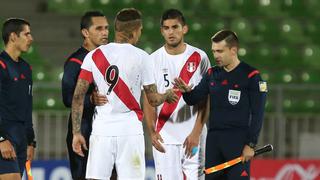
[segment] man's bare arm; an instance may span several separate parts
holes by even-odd
[[[156,109],[156,108],[150,105],[147,99],[145,92],[143,92],[143,108],[144,116],[147,127],[150,137],[152,144],[157,150],[161,152],[165,152],[164,147],[160,144],[163,143],[163,140],[159,133],[155,131],[155,123],[157,118]]]
[[[203,127],[206,122],[208,118],[208,109],[210,101],[209,96],[208,97],[206,100],[202,101],[197,105],[198,107],[198,111],[196,121],[191,133],[189,134],[185,140],[184,144],[185,150],[185,154],[188,156],[186,157],[191,157],[194,155],[193,152],[193,148],[198,146],[200,142],[200,136],[203,129]]]
[[[168,89],[164,94],[160,94],[157,92],[157,88],[155,84],[153,84],[144,86],[143,85],[145,93],[147,97],[148,101],[151,106],[158,106],[164,102],[173,103],[177,101],[178,100],[178,96],[176,94],[173,89]]]
[[[73,130],[73,134],[80,133],[81,121],[83,112],[84,102],[85,95],[89,87],[89,82],[85,80],[81,79],[78,79],[78,80],[73,97],[72,104],[72,120]]]
[[[209,106],[210,101],[210,97],[208,95],[208,98],[202,101],[198,104],[198,111],[195,125],[193,129],[196,133],[200,135],[202,131],[204,125],[207,121],[208,117],[208,113],[210,105]]]

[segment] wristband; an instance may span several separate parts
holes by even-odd
[[[30,146],[34,146],[32,147],[36,148],[36,141],[34,140],[32,141],[27,145]]]

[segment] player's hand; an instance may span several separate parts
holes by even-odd
[[[242,152],[243,160],[242,162],[245,163],[243,162],[247,162],[253,158],[254,154],[254,149],[247,145],[245,145]]]
[[[83,157],[84,157],[83,149],[86,150],[88,150],[88,148],[87,148],[85,139],[82,135],[81,133],[77,133],[73,134],[73,141],[72,143],[73,151],[79,155]]]
[[[173,103],[177,102],[179,98],[176,93],[178,91],[174,89],[167,89],[165,95],[165,101],[170,104]]]
[[[185,149],[185,154],[187,158],[191,158],[192,157],[196,154],[198,150],[199,140],[200,136],[197,134],[192,132],[185,140],[183,146]]]
[[[15,160],[16,158],[16,154],[14,148],[9,140],[5,140],[5,141],[0,142],[0,146],[1,156],[5,159],[11,160]]]
[[[165,153],[165,150],[164,147],[160,144],[164,142],[161,136],[158,132],[153,132],[151,135],[152,145],[160,152]]]
[[[188,84],[185,83],[184,80],[183,80],[179,77],[177,78],[175,78],[173,84],[175,87],[176,88],[178,88],[182,94],[183,93],[190,92],[192,89],[193,85],[192,83],[189,87]]]
[[[34,148],[35,150],[34,146],[28,146],[27,149],[27,160],[28,160],[32,161],[34,157]]]
[[[106,105],[104,104],[108,103],[108,99],[107,99],[106,95],[103,95],[98,92],[97,89],[94,89],[91,95],[91,101],[94,105],[99,106]]]

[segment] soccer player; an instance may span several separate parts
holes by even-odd
[[[62,91],[63,101],[66,107],[71,108],[72,101],[73,95],[82,64],[85,57],[90,51],[96,48],[101,45],[108,43],[108,29],[109,25],[107,19],[104,14],[98,11],[88,11],[82,16],[80,26],[81,34],[83,38],[83,42],[81,47],[70,56],[65,63],[64,68],[64,72],[62,80]],[[95,85],[91,84],[85,98],[83,115],[82,118],[81,131],[87,142],[91,133],[92,127],[92,118],[94,113],[94,109],[95,105],[101,105],[105,104],[107,100],[105,96],[100,95],[94,91],[94,86]],[[66,138],[69,157],[70,167],[73,180],[84,180],[85,176],[87,160],[88,153],[85,153],[85,157],[82,157],[73,152],[72,147],[72,128],[71,113],[70,113],[68,125],[67,140]]]
[[[148,102],[144,100],[144,110],[153,146],[153,155],[155,163],[156,175],[156,179],[188,179],[193,180],[200,179],[204,179],[203,171],[204,165],[204,155],[206,128],[204,124],[204,120],[202,115],[205,108],[193,107],[188,106],[181,97],[181,93],[178,93],[179,97],[179,101],[173,104],[164,103],[156,109],[150,106]],[[161,33],[165,40],[164,46],[160,48],[150,55],[155,65],[153,70],[159,92],[164,92],[168,89],[173,87],[172,83],[175,77],[180,77],[193,84],[198,84],[210,66],[209,60],[205,52],[200,49],[190,45],[184,42],[184,36],[188,31],[184,16],[178,9],[169,9],[164,12],[161,19]],[[198,106],[205,106],[205,100],[203,104]]]
[[[27,52],[33,41],[29,22],[25,20],[16,18],[11,18],[4,22],[2,30],[2,36],[5,46],[4,51],[1,52],[0,57],[0,152],[0,180],[20,180],[25,167],[26,160],[33,160],[34,150],[36,144],[32,121],[32,73],[31,66],[24,60],[20,56],[22,52]]]
[[[96,106],[90,139],[90,145],[86,176],[89,179],[109,179],[111,174],[112,169],[115,164],[119,179],[137,180],[144,179],[145,173],[145,149],[142,122],[143,114],[139,102],[141,94],[141,86],[143,86],[148,98],[150,104],[154,106],[159,105],[165,101],[170,102],[175,102],[177,97],[172,89],[169,90],[162,94],[157,93],[152,72],[152,62],[148,58],[148,54],[144,51],[134,46],[138,41],[141,35],[142,25],[141,15],[138,10],[132,8],[128,9],[123,9],[117,13],[115,20],[115,42],[104,45],[88,53],[84,60],[75,91],[72,104],[73,142],[73,150],[78,154],[83,156],[82,148],[87,149],[86,141],[81,134],[80,128],[82,116],[84,98],[90,83],[94,82],[101,93],[107,95],[108,103],[102,106]]]
[[[209,69],[206,75],[194,89],[180,78],[175,78],[175,84],[183,93],[184,100],[190,105],[194,105],[203,99],[207,99],[208,93],[210,96],[210,106],[207,107],[210,112],[209,132],[207,136],[206,147],[206,169],[235,158],[242,154],[244,158],[243,164],[238,164],[223,171],[208,175],[205,179],[227,179],[231,180],[250,179],[250,160],[254,155],[254,148],[257,143],[259,134],[262,126],[267,87],[266,82],[261,79],[259,71],[244,62],[239,60],[237,54],[239,46],[238,36],[230,30],[223,30],[216,33],[212,38],[212,50],[215,60],[216,66]]]

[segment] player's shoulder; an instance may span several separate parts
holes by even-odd
[[[208,57],[204,50],[201,49],[197,47],[193,46],[189,44],[185,44],[187,45],[187,49],[189,49],[189,51],[194,52],[200,53],[199,54],[202,58],[205,57],[207,58]]]
[[[3,50],[0,54],[0,61],[1,65],[0,63],[1,66],[0,67],[6,67],[6,63],[7,64],[9,59],[9,55],[4,51]]]
[[[6,59],[3,54],[5,53],[3,52],[1,52],[0,55],[0,68],[2,69],[6,69],[7,68],[6,63]]]
[[[80,60],[83,60],[86,55],[87,55],[89,51],[83,47],[81,47],[78,49],[69,56],[69,58],[76,58]]]
[[[159,48],[150,54],[150,57],[157,57],[162,55],[160,54],[166,53],[164,46],[163,46]]]
[[[256,68],[242,61],[241,61],[240,65],[242,70],[248,78],[251,78],[258,74],[260,74],[259,70]]]
[[[209,76],[213,74],[217,74],[221,72],[223,70],[218,66],[214,66],[210,67],[207,71],[207,75]]]
[[[67,64],[69,63],[81,65],[84,59],[89,52],[88,50],[83,47],[80,47],[80,48],[73,52],[67,59],[65,63]]]
[[[107,48],[113,52],[121,52],[125,51],[127,56],[127,54],[131,54],[134,55],[132,54],[145,55],[150,55],[147,52],[131,44],[125,43],[110,43],[106,45],[105,44],[105,48]]]
[[[201,49],[192,45],[186,43],[188,49],[190,49],[192,51],[196,51],[200,53],[206,53]]]
[[[23,67],[31,71],[32,69],[31,65],[24,59],[20,57],[19,56],[19,60],[22,66]]]
[[[149,53],[148,53],[144,50],[140,48],[133,46],[132,46],[137,52],[139,54],[145,56],[149,56]]]

